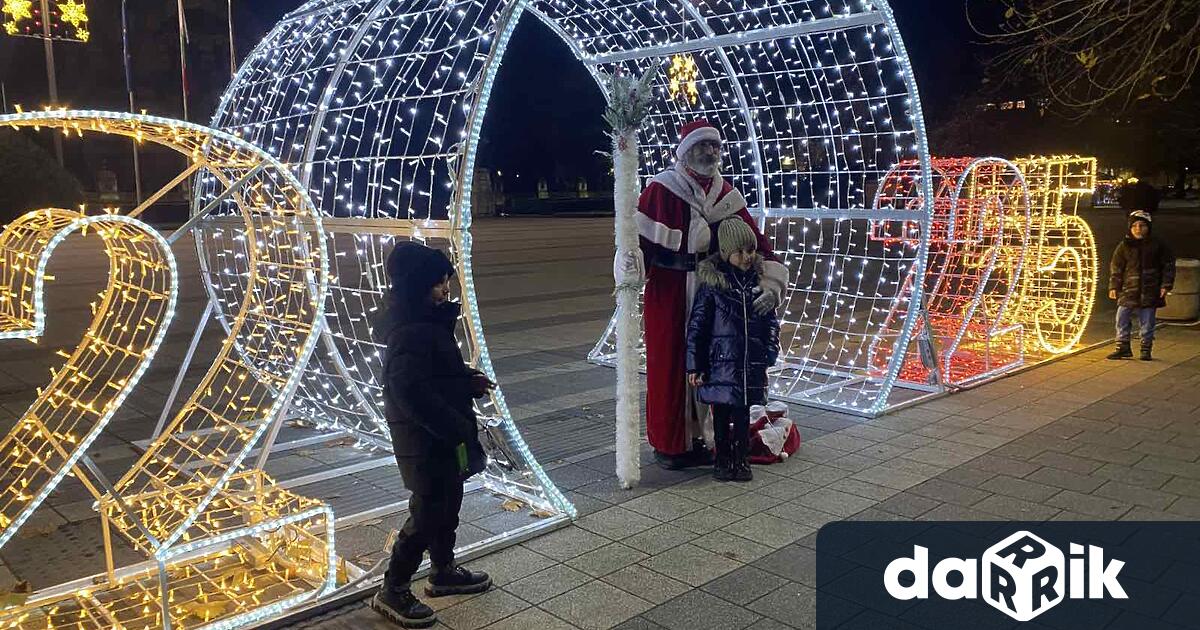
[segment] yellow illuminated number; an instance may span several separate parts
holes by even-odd
[[[1016,160],[1029,184],[1034,214],[1031,233],[1031,246],[1025,250],[1025,273],[1018,293],[1020,306],[1014,313],[1026,328],[1026,350],[1032,353],[1057,354],[1071,351],[1081,338],[1091,316],[1097,279],[1097,249],[1094,236],[1088,224],[1076,214],[1080,196],[1093,192],[1096,182],[1096,159],[1073,156],[1054,156]]]
[[[45,315],[41,303],[46,261],[56,245],[74,231],[94,230],[103,238],[110,262],[109,284],[84,339],[4,440],[0,471],[5,481],[0,513],[4,544],[69,471],[74,471],[98,500],[109,568],[86,589],[56,589],[0,613],[0,628],[233,628],[249,624],[332,590],[336,581],[332,510],[323,503],[283,490],[246,458],[280,415],[316,342],[328,283],[327,256],[320,216],[292,173],[268,155],[234,136],[174,120],[114,113],[61,111],[0,116],[0,124],[57,129],[67,133],[97,132],[159,143],[189,157],[189,167],[151,200],[193,175],[219,184],[209,207],[248,243],[246,289],[226,322],[229,331],[210,369],[164,431],[154,439],[138,462],[112,485],[97,471],[79,469],[89,443],[98,435],[151,360],[174,310],[176,274],[167,239],[129,215],[87,217],[65,210],[33,211],[10,225],[0,237],[2,293],[0,297],[0,337],[34,338],[41,333]],[[116,532],[147,556],[147,562],[129,567],[113,567],[110,537]]]
[[[17,219],[0,233],[0,339],[25,338],[35,341],[44,331],[45,312],[43,302],[46,264],[57,246],[73,233],[95,232],[102,239],[109,263],[108,282],[82,341],[61,367],[0,444],[0,469],[5,474],[0,489],[0,543],[4,544],[73,467],[91,442],[98,436],[152,360],[172,316],[176,298],[175,262],[168,245],[156,231],[139,221],[121,216],[86,217],[70,210],[48,209],[31,212]],[[77,475],[99,499],[100,494],[84,473]]]

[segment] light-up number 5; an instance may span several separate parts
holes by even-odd
[[[42,298],[46,264],[54,248],[75,232],[95,231],[103,239],[110,263],[108,284],[82,342],[0,444],[0,545],[4,545],[70,471],[97,497],[108,561],[106,574],[92,579],[89,587],[55,589],[33,596],[25,605],[0,611],[0,628],[231,628],[249,624],[329,591],[336,581],[332,510],[323,503],[282,490],[246,457],[280,415],[315,344],[328,282],[327,257],[320,216],[290,171],[262,151],[230,135],[168,119],[101,112],[40,112],[0,117],[0,124],[56,128],[68,133],[99,132],[159,143],[189,157],[189,167],[129,215],[87,217],[67,210],[41,210],[24,215],[0,234],[0,338],[37,338],[45,325]],[[211,213],[240,217],[248,254],[247,288],[213,364],[182,408],[131,469],[113,484],[93,465],[85,452],[150,363],[170,320],[175,303],[176,271],[168,244]],[[218,183],[219,195],[168,239],[133,217],[178,184],[193,176]],[[114,567],[110,537],[115,531],[147,555],[147,561],[130,567]]]
[[[1094,302],[1098,269],[1096,241],[1089,225],[1075,213],[1083,195],[1090,195],[1096,188],[1097,159],[1073,156],[1022,158],[1016,161],[1028,179],[1033,205],[1032,242],[1025,254],[1026,272],[1021,282],[1019,319],[1029,332],[1026,337],[1026,347],[1031,352],[1061,354],[1075,349],[1088,325]]]

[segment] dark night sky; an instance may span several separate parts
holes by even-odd
[[[593,150],[606,147],[601,120],[602,102],[598,89],[563,44],[536,20],[528,19],[517,30],[496,83],[486,124],[480,162],[502,168],[531,168],[537,157],[551,155],[558,169],[575,172],[591,159]],[[934,126],[961,96],[979,89],[980,52],[965,17],[962,0],[893,0],[892,4],[915,69],[927,120]],[[57,46],[62,100],[73,106],[120,109],[125,106],[120,60],[118,0],[92,0],[92,35],[97,45],[61,44]],[[179,116],[177,49],[173,50],[175,32],[173,2],[130,3],[135,79],[140,97],[156,105],[151,113]],[[0,80],[5,84],[9,103],[20,102],[30,109],[45,101],[46,88],[41,46],[36,40],[0,36]],[[189,62],[195,71],[192,120],[207,120],[228,75],[228,53],[223,44],[220,49],[190,50]],[[281,16],[302,3],[298,0],[234,0],[239,59],[243,58]],[[224,33],[224,16],[189,10],[190,29]],[[97,59],[95,50],[113,50],[112,59]],[[978,7],[996,4],[990,0],[969,0]]]

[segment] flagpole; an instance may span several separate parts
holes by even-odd
[[[43,33],[43,37],[50,101],[52,106],[57,106],[59,102],[51,27],[51,18],[47,0],[40,0]],[[53,133],[56,158],[60,167],[64,165],[64,157],[62,139],[62,133]]]
[[[183,0],[177,0],[180,62],[181,66],[181,81],[183,112],[183,119],[186,121],[190,120],[189,113],[189,97],[187,73],[186,45],[187,37],[187,33],[186,20],[184,11]]]
[[[127,0],[122,0],[121,5],[123,64],[129,104],[129,113],[135,113],[135,98],[133,84],[131,64],[131,56],[129,51],[128,36]],[[137,139],[132,141],[132,150],[135,186],[135,194],[137,206],[142,203],[142,185],[140,169],[140,159]]]
[[[234,36],[233,13],[232,0],[227,0],[228,29],[229,41],[230,63],[231,76],[236,74],[237,70],[236,51]]]

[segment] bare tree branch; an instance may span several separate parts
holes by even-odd
[[[1002,84],[1015,84],[1030,80],[1037,83],[1056,107],[1070,117],[1079,119],[1103,111],[1123,112],[1133,104],[1150,99],[1170,102],[1187,90],[1200,62],[1200,0],[996,0],[1006,9],[1001,22],[992,26],[981,25],[972,15],[970,0],[964,0],[972,29],[1000,50],[992,59],[991,72]]]

